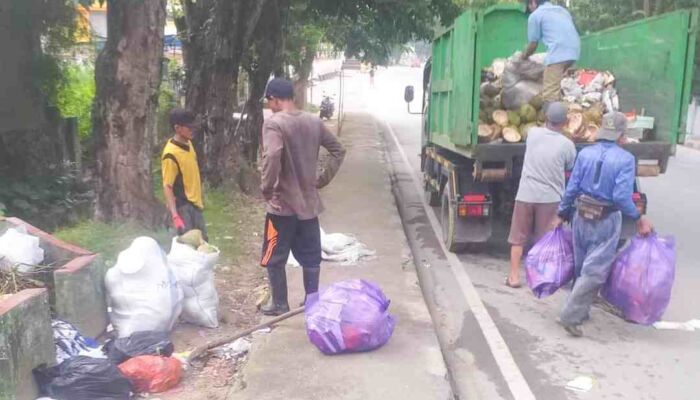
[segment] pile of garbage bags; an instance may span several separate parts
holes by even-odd
[[[154,239],[147,237],[136,238],[129,247],[120,253],[114,266],[108,270],[105,279],[108,297],[110,320],[116,337],[101,346],[95,341],[80,334],[71,324],[58,320],[53,322],[54,338],[57,354],[56,365],[35,367],[34,375],[42,394],[58,400],[115,400],[130,399],[133,392],[159,393],[176,386],[182,378],[182,363],[173,357],[174,346],[168,337],[179,318],[197,325],[213,328],[218,326],[218,295],[215,288],[213,269],[219,258],[219,250],[205,242],[200,231],[194,230],[173,239],[170,253],[166,255]],[[11,232],[13,238],[22,232]]]
[[[120,337],[127,337],[138,331],[171,331],[179,318],[197,325],[212,328],[218,327],[218,295],[216,291],[213,270],[219,258],[219,250],[203,241],[201,231],[194,230],[173,239],[170,253],[166,255],[154,239],[147,237],[140,237],[134,240],[130,246],[119,254],[116,264],[108,270],[105,280],[111,310],[109,319]]]
[[[113,339],[101,347],[92,339],[83,337],[71,324],[56,319],[52,324],[54,331],[54,342],[56,347],[57,357],[55,366],[42,365],[32,370],[41,395],[57,400],[129,400],[133,393],[158,393],[166,391],[178,385],[182,377],[182,365],[179,360],[171,357],[174,347],[167,332],[148,331],[134,333],[131,337]]]
[[[388,311],[390,302],[378,286],[363,280],[357,279],[336,283],[308,297],[305,310],[305,319],[307,335],[312,343],[322,352],[327,355],[369,351],[380,347],[387,343],[392,336],[396,323],[395,319]]]

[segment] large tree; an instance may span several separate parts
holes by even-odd
[[[202,118],[202,132],[197,141],[203,174],[210,183],[218,185],[227,181],[240,179],[251,159],[249,155],[257,153],[257,140],[251,140],[247,124],[238,124],[233,117],[235,112],[239,112],[236,94],[239,75],[243,61],[248,55],[253,45],[265,35],[275,36],[275,31],[281,29],[279,22],[275,25],[266,25],[259,30],[259,23],[264,14],[269,19],[270,13],[279,15],[281,0],[182,0],[184,16],[178,20],[178,27],[182,39],[186,72],[186,105]],[[249,108],[256,108],[248,102]]]
[[[155,128],[156,110],[163,58],[163,39],[166,14],[166,0],[108,0],[108,39],[96,62],[96,97],[94,109],[94,131],[97,175],[95,216],[101,220],[112,221],[137,220],[152,226],[165,222],[165,210],[154,197],[152,174],[152,158],[151,138]]]

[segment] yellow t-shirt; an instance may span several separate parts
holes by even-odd
[[[179,207],[189,202],[198,208],[203,210],[203,206],[200,172],[198,166],[196,153],[194,147],[190,141],[186,144],[170,139],[164,148],[162,155],[162,173],[163,183],[172,186],[178,208]]]

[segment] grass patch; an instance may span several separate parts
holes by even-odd
[[[166,249],[170,248],[170,233],[165,229],[158,231],[151,230],[134,223],[119,224],[99,222],[90,220],[86,220],[74,226],[57,230],[54,235],[60,239],[78,246],[93,252],[102,254],[108,264],[113,266],[119,252],[127,248],[134,239],[141,236],[150,236],[157,240],[162,247]]]
[[[255,200],[239,193],[221,189],[213,190],[205,190],[205,217],[210,243],[221,249],[221,263],[228,264],[243,262],[252,252],[251,245],[260,240],[259,233],[263,228],[264,214],[263,207]],[[172,234],[165,229],[156,231],[145,228],[134,223],[119,224],[98,222],[90,220],[86,220],[76,225],[58,230],[53,234],[60,239],[79,246],[93,252],[102,254],[109,265],[113,265],[120,251],[126,249],[134,239],[140,236],[150,236],[157,240],[165,251],[169,251]]]

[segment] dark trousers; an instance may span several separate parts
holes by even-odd
[[[185,232],[193,229],[197,229],[201,231],[205,240],[208,241],[207,229],[202,210],[190,203],[186,203],[177,207],[178,212],[185,224]]]
[[[273,267],[282,268],[286,265],[290,251],[303,268],[319,268],[321,261],[321,253],[320,230],[318,218],[307,220],[300,220],[295,216],[280,216],[267,213],[266,217],[264,239],[261,263],[262,267]]]

